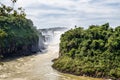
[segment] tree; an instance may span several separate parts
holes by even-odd
[[[34,52],[32,51],[33,49],[31,48],[36,47],[36,50],[33,51],[36,52],[38,47],[38,41],[39,39],[38,32],[34,27],[33,22],[29,19],[26,18],[25,15],[24,9],[20,8],[17,9],[19,10],[14,10],[13,7],[2,4],[0,6],[0,56],[2,56],[6,58],[8,56],[13,56],[14,54],[17,55],[25,55],[21,53],[24,53],[22,52],[26,53],[26,51],[30,51],[28,52],[30,53]],[[17,0],[10,0],[14,2],[12,3],[15,4]]]
[[[54,68],[61,71],[66,72],[67,72],[78,75],[83,75],[97,77],[107,77],[116,80],[120,78],[120,26],[119,26],[114,29],[115,28],[110,28],[109,23],[105,23],[107,24],[99,25],[93,25],[88,28],[89,29],[76,28],[68,31],[63,34],[62,35],[60,41],[60,53],[61,51],[62,55],[60,55],[58,59],[56,59],[53,65]],[[68,64],[66,63],[71,63],[71,66],[67,67],[69,66],[67,66],[63,64]],[[61,66],[58,66],[59,65]]]
[[[14,6],[17,1],[18,0],[11,0],[13,4],[12,8],[13,6],[13,10],[14,10]]]

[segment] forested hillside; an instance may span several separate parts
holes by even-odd
[[[30,53],[35,52],[38,50],[38,45],[39,37],[38,33],[33,24],[32,21],[26,18],[26,15],[23,8],[21,7],[16,10],[15,11],[14,6],[10,7],[12,6],[7,6],[3,4],[1,4],[0,7],[0,55],[1,57],[5,57],[13,55],[25,55]],[[15,4],[16,0],[10,0],[14,3],[12,4]]]
[[[60,41],[61,39],[60,46],[60,55],[58,59],[54,61],[53,67],[58,70],[62,72],[69,73],[77,75],[82,75],[86,76],[99,77],[105,78],[120,79],[120,26],[116,27],[115,29],[110,27],[108,23],[107,23],[103,25],[93,25],[88,28],[89,29],[84,29],[81,27],[73,29],[70,30],[66,32],[62,35]]]

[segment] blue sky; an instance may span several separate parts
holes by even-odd
[[[120,0],[18,0],[16,6],[22,6],[27,14],[27,18],[32,19],[34,23],[35,26],[37,26],[37,28],[41,28],[56,27],[74,27],[75,25],[84,27],[88,27],[88,26],[93,24],[97,25],[107,23],[105,22],[109,22],[111,26],[115,27],[116,26],[120,25]],[[11,5],[9,1],[10,0],[0,0],[1,1],[4,3],[8,4],[6,5]]]

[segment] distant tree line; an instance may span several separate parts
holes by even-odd
[[[61,36],[60,47],[60,55],[58,59],[54,61],[53,67],[60,71],[65,72],[72,73],[72,74],[89,76],[94,77],[111,78],[116,80],[120,79],[120,26],[119,26],[115,28],[111,28],[108,23],[105,24],[100,26],[98,25],[90,25],[88,29],[84,29],[81,27],[73,29],[70,30],[66,32]]]

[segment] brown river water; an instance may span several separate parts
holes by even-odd
[[[88,77],[76,76],[74,75],[61,73],[53,69],[51,66],[53,64],[52,61],[53,59],[58,57],[59,47],[58,43],[53,43],[55,44],[49,44],[49,47],[48,45],[47,51],[41,53],[39,52],[38,54],[30,56],[18,58],[19,59],[9,60],[8,60],[4,62],[3,63],[2,61],[3,65],[0,65],[0,80],[104,80],[102,79],[92,78]]]

